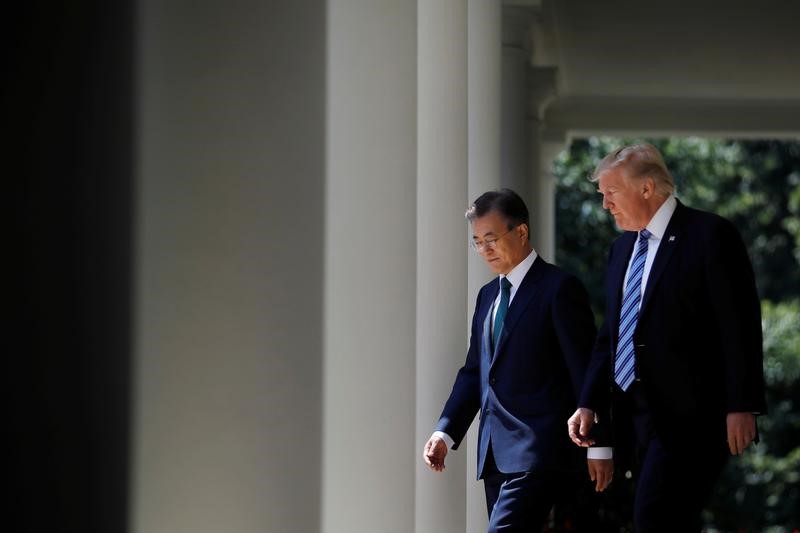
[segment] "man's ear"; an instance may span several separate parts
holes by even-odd
[[[654,179],[650,177],[646,177],[646,178],[642,180],[642,194],[644,199],[649,199],[655,194],[656,188]]]
[[[518,228],[520,236],[525,238],[525,240],[529,240],[529,229],[527,224],[523,223],[518,226]]]

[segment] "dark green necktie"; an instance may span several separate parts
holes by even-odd
[[[509,305],[511,284],[506,277],[500,279],[501,289],[501,295],[494,321],[493,332],[493,352],[496,351],[499,340],[501,335],[502,329]]]

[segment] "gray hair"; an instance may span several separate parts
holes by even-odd
[[[667,196],[673,193],[675,188],[673,177],[667,168],[662,155],[656,147],[648,143],[640,143],[622,147],[613,151],[603,158],[589,177],[590,181],[597,182],[601,174],[609,170],[617,168],[623,168],[627,170],[627,176],[632,179],[641,179],[649,177],[655,181],[657,193],[663,196]]]

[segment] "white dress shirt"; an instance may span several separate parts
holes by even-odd
[[[659,208],[648,223],[646,228],[651,234],[648,240],[648,249],[642,276],[641,286],[642,296],[643,296],[653,263],[660,244],[664,236],[669,222],[675,210],[677,203],[676,198],[671,194]],[[587,457],[601,459],[612,457],[612,448],[598,447],[598,448],[589,448]],[[627,279],[635,254],[635,249],[631,254],[624,278],[623,282],[622,295],[627,285]],[[641,308],[642,300],[640,297],[639,304],[639,308]]]
[[[677,202],[676,198],[670,195],[658,209],[646,227],[651,234],[648,240],[648,249],[645,261],[641,284],[642,296],[643,296],[654,260],[658,249],[666,231],[669,222],[676,208]],[[627,280],[635,253],[635,249],[629,260],[623,283],[622,293],[623,295],[627,284]],[[641,306],[641,298],[638,306]]]

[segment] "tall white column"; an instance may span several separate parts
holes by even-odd
[[[434,2],[423,0],[418,2],[418,98],[417,124],[418,138],[417,189],[417,246],[416,447],[415,533],[463,533],[466,527],[465,480],[467,460],[475,460],[462,450],[450,453],[443,473],[430,472],[421,460],[422,445],[430,436],[438,416],[451,389],[455,374],[464,361],[466,350],[463,313],[467,290],[467,270],[464,254],[466,243],[464,213],[467,195],[467,5],[463,0],[445,0]]]
[[[287,531],[304,533],[319,531],[320,508],[324,179],[324,2],[305,0],[275,4],[252,0],[191,3],[174,0],[141,0],[138,16],[138,128],[134,396],[131,527],[133,533],[195,533]],[[295,29],[304,28],[301,48]]]
[[[502,154],[502,167],[501,182],[504,187],[508,187],[516,191],[523,199],[527,200],[529,196],[528,163],[529,164],[526,120],[527,104],[525,52],[519,48],[504,46],[502,60],[502,75],[503,79],[502,90],[502,140],[501,144]]]
[[[468,203],[472,201],[483,192],[500,187],[501,158],[500,154],[501,130],[501,3],[495,0],[468,0],[468,145],[469,149],[468,170]],[[476,482],[477,432],[477,418],[470,431],[467,449],[467,533],[478,533],[486,530],[487,518],[483,485]],[[467,327],[474,309],[474,304],[479,288],[492,277],[483,260],[474,253],[469,253],[468,266]]]
[[[416,3],[403,0],[329,0],[327,14],[327,168],[325,218],[325,260],[322,531],[326,533],[375,531],[405,533],[414,530],[414,487],[420,447],[416,434],[415,408],[416,244],[417,24]]]
[[[566,141],[547,141],[541,138],[541,134],[532,134],[532,138],[537,145],[531,147],[532,161],[536,169],[536,175],[532,177],[533,188],[536,192],[535,204],[536,218],[536,230],[535,235],[537,244],[537,249],[545,259],[551,262],[555,262],[556,242],[555,211],[556,207],[555,196],[556,183],[552,168],[554,159],[566,146]]]
[[[541,121],[531,117],[528,121],[528,151],[529,165],[528,186],[529,194],[526,200],[528,204],[531,218],[531,241],[537,252],[544,259],[549,262],[554,261],[554,256],[549,228],[553,225],[549,223],[552,199],[552,188],[546,175],[542,173],[540,153],[541,143]]]
[[[500,185],[501,153],[501,81],[502,77],[501,50],[501,3],[495,0],[468,0],[468,75],[469,185],[470,201],[479,194]]]
[[[501,184],[514,190],[527,202],[530,198],[529,183],[529,148],[527,123],[528,99],[527,77],[530,50],[529,39],[530,20],[534,17],[532,10],[527,8],[511,8],[507,7],[503,9],[502,24],[502,83]]]
[[[532,232],[532,242],[538,253],[546,260],[551,262],[555,260],[555,184],[551,167],[553,159],[558,152],[558,143],[549,142],[543,135],[543,121],[544,111],[557,95],[557,66],[535,66],[528,69],[528,109],[527,116],[529,165],[528,163],[529,181],[527,201],[531,212]]]

